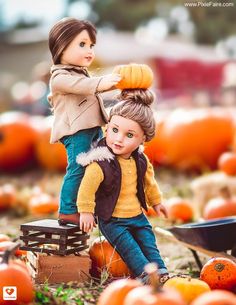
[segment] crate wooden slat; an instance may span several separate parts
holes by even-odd
[[[23,234],[20,238],[24,243],[19,249],[35,252],[45,253],[59,255],[67,255],[80,252],[88,248],[87,241],[89,239],[89,235],[83,232],[79,228],[79,226],[73,225],[62,226],[58,224],[58,221],[54,219],[45,219],[26,223],[21,225],[21,230]],[[50,244],[50,247],[46,246]]]
[[[73,255],[75,254],[64,256],[52,255],[48,255],[44,253],[39,253],[27,252],[27,265],[32,277],[36,283],[44,283],[46,282],[50,284],[62,283],[66,283],[72,281],[83,282],[87,280],[89,275],[89,271],[91,267],[91,261],[88,254],[84,253],[80,255]]]

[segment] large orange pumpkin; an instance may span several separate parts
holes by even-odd
[[[202,170],[212,168],[216,168],[218,159],[221,154],[226,151],[233,141],[234,129],[232,114],[223,109],[213,108],[205,108],[203,109],[179,109],[172,112],[164,121],[161,131],[162,135],[161,136],[164,142],[165,156],[165,163],[180,169],[194,169]]]
[[[231,176],[236,175],[236,153],[232,152],[223,152],[225,153],[221,154],[218,160],[218,168],[226,174]]]
[[[214,291],[207,292],[201,295],[194,300],[191,304],[192,305],[235,305],[236,303],[236,296],[232,293],[228,291],[222,290],[212,290]]]
[[[103,236],[95,239],[91,245],[90,249],[89,250],[89,254],[92,261],[92,273],[96,275],[100,274],[102,270],[106,270],[114,277],[120,277],[129,275],[130,273],[129,269],[120,256],[116,251]]]
[[[12,304],[10,305],[28,304],[33,301],[34,295],[34,289],[32,281],[30,276],[26,268],[18,263],[14,263],[14,261],[9,262],[10,254],[11,256],[11,251],[6,251],[3,256],[0,265],[0,304],[5,305]],[[3,287],[10,286],[16,287],[17,291],[17,296],[16,300],[4,300],[3,295]],[[12,288],[8,288],[8,290],[4,292],[9,295],[12,295]],[[12,249],[14,253],[14,246]]]
[[[116,280],[110,284],[104,289],[99,298],[98,301],[97,305],[110,305],[112,302],[112,305],[123,305],[124,300],[127,294],[133,289],[137,287],[142,286],[141,285],[140,281],[135,280],[131,279],[119,279],[121,280]]]
[[[165,202],[165,206],[167,210],[168,214],[168,218],[173,221],[177,221],[188,222],[193,220],[194,215],[194,211],[192,206],[190,202],[186,199],[179,197],[172,197]]]
[[[38,133],[31,125],[29,121],[29,117],[25,114],[19,113],[5,113],[0,116],[0,170],[11,171],[23,169],[28,166],[32,165],[35,158],[34,149],[37,138]]]
[[[211,289],[220,289],[231,290],[233,291],[236,287],[236,263],[231,260],[227,258],[220,257],[217,257],[210,259],[203,267],[200,274],[200,279],[204,281],[209,285]]]
[[[230,216],[235,216],[236,214],[236,198],[230,194],[228,188],[222,188],[220,192],[221,192],[221,196],[220,197],[216,197],[209,200],[204,207],[203,212],[203,218],[206,219],[213,219],[225,217]]]
[[[67,163],[66,151],[63,145],[59,143],[54,144],[50,144],[50,138],[52,122],[53,118],[49,117],[43,120],[41,132],[39,133],[39,137],[37,142],[36,145],[36,156],[38,161],[41,166],[49,170],[56,171],[64,171],[66,167]]]
[[[131,63],[132,64],[125,65],[121,65],[117,66],[114,68],[113,73],[117,73],[121,75],[121,79],[119,83],[115,87],[122,90],[125,89],[133,89],[137,88],[141,89],[145,89],[149,88],[152,84],[153,80],[153,73],[151,69],[148,65]]]
[[[156,114],[155,112],[154,115],[155,119],[157,123],[156,124],[156,134],[154,138],[150,141],[144,143],[145,153],[148,157],[152,164],[156,165],[161,164],[165,162],[166,155],[165,138],[163,137],[163,133],[162,128],[163,130],[165,118],[169,115],[169,111],[164,111],[160,112],[160,111]]]

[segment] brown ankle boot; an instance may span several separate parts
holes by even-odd
[[[69,214],[65,214],[59,213],[59,216],[58,221],[59,225],[66,225],[70,224],[79,225],[80,216],[79,216],[80,214],[79,213]]]

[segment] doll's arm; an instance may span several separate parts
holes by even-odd
[[[87,77],[82,74],[73,75],[67,71],[63,70],[63,72],[53,75],[52,76],[50,83],[51,90],[55,93],[57,92],[71,94],[89,95],[94,94],[97,92],[104,91],[111,89],[114,85],[118,83],[120,79],[120,75],[114,74],[98,77]]]
[[[95,195],[100,185],[104,178],[102,170],[99,165],[95,162],[92,163],[86,167],[85,173],[81,182],[78,193],[77,202],[78,212],[81,213],[89,213],[94,214],[95,204]]]
[[[84,212],[80,213],[80,229],[85,232],[88,233],[88,232],[93,230],[93,227],[96,227],[95,218],[94,220],[94,215],[93,213],[89,213]]]
[[[154,209],[158,216],[161,216],[163,214],[165,218],[168,218],[168,215],[167,210],[163,204],[159,203],[160,204],[153,205],[152,208]]]

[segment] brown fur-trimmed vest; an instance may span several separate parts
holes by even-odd
[[[77,156],[77,161],[80,165],[85,166],[93,162],[97,162],[103,171],[104,179],[97,191],[95,195],[95,199],[96,203],[95,212],[96,215],[104,220],[109,220],[112,215],[120,193],[121,183],[121,169],[118,161],[116,157],[108,146],[106,145],[105,138],[101,139],[98,144],[98,145],[87,153],[83,153]],[[147,161],[145,157],[142,152],[137,149],[132,153],[132,157],[133,157],[136,163],[137,171],[137,196],[140,202],[142,207],[147,210],[143,184],[144,178],[147,168]]]

